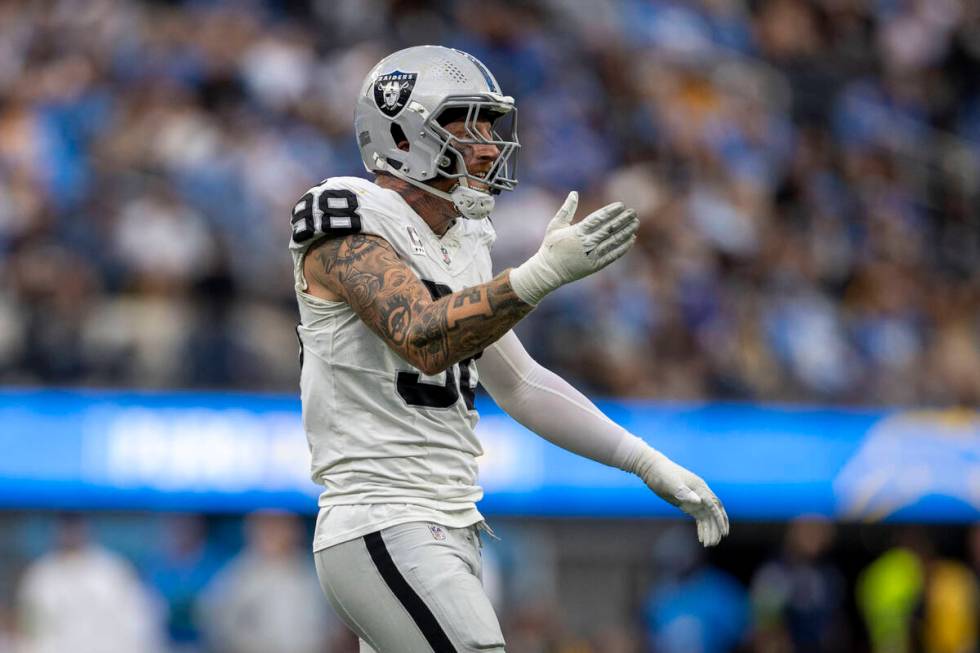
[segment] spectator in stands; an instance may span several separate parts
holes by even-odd
[[[857,599],[866,621],[874,653],[902,653],[920,651],[927,653],[972,653],[977,650],[978,616],[980,609],[980,592],[974,572],[962,562],[937,556],[932,542],[923,528],[909,526],[900,531],[897,545],[880,556],[862,573],[857,582]]]
[[[862,571],[857,580],[856,591],[857,604],[865,621],[873,653],[911,653],[918,648],[919,629],[916,616],[920,609],[925,580],[925,561],[932,557],[932,545],[920,531],[906,530],[899,545],[887,550]]]
[[[19,653],[15,638],[16,636],[16,626],[14,618],[11,611],[5,603],[0,602],[0,653]]]
[[[165,518],[161,549],[156,551],[152,562],[147,571],[148,580],[166,603],[168,609],[167,624],[171,653],[196,653],[203,650],[203,639],[200,626],[197,622],[196,606],[199,595],[218,570],[222,561],[209,547],[204,519],[198,515],[176,515]]]
[[[86,522],[78,515],[63,515],[58,519],[55,548],[31,564],[26,570],[18,592],[18,618],[20,635],[24,653],[57,653],[63,651],[78,653],[156,653],[162,650],[161,613],[130,564],[119,556],[91,540]]]
[[[928,570],[928,581],[923,601],[923,652],[928,653],[975,653],[978,649],[978,615],[980,611],[980,593],[974,571],[958,560],[942,559],[932,562]]]
[[[745,590],[737,580],[722,570],[704,563],[701,549],[689,546],[689,534],[684,528],[674,527],[664,533],[654,546],[654,563],[658,580],[648,594],[645,609],[646,628],[650,650],[659,653],[729,653],[744,642],[749,630],[749,601]]]
[[[828,521],[820,518],[799,518],[787,527],[781,556],[757,569],[750,584],[755,621],[753,649],[761,653],[834,653],[851,650],[844,610],[846,591],[845,578],[829,556],[834,539],[834,525]]]
[[[965,561],[951,558],[937,558],[928,562],[926,585],[922,601],[922,650],[926,653],[976,653],[980,648],[978,621],[980,614],[980,588],[976,572],[980,551],[980,527],[975,526],[968,531]]]
[[[210,645],[219,653],[322,653],[332,639],[344,637],[344,631],[323,596],[317,580],[311,557],[303,545],[306,540],[302,531],[302,522],[294,515],[272,512],[260,512],[247,517],[245,525],[246,548],[221,570],[206,589],[201,604],[202,622],[207,626]]]
[[[626,267],[555,298],[528,319],[524,337],[544,363],[601,393],[648,397],[977,405],[980,400],[980,97],[980,11],[971,2],[595,2],[461,2],[445,13],[426,3],[354,2],[335,12],[325,2],[133,2],[93,0],[80,12],[70,0],[58,0],[45,12],[29,1],[1,3],[0,64],[0,382],[159,386],[221,386],[287,390],[295,384],[291,281],[281,244],[290,208],[305,189],[324,176],[363,174],[347,109],[370,62],[404,44],[443,41],[487,60],[521,107],[522,189],[499,207],[498,261],[519,260],[534,229],[522,216],[550,214],[554,187],[581,187],[584,209],[613,196],[642,206],[643,231]],[[581,303],[599,305],[608,316],[597,324],[581,324]]]

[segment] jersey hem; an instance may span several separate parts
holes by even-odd
[[[406,523],[418,522],[427,523],[433,523],[450,528],[464,528],[486,521],[477,508],[473,507],[472,512],[468,511],[465,517],[458,519],[453,519],[448,515],[435,513],[431,514],[411,513],[387,519],[370,522],[358,527],[330,537],[314,537],[312,545],[313,554],[321,550],[359,538],[370,533]]]

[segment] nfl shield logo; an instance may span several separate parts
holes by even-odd
[[[373,86],[376,105],[386,115],[393,118],[403,109],[412,93],[417,77],[417,73],[406,73],[397,70],[391,73],[380,75],[375,81]]]
[[[441,526],[433,524],[429,524],[429,529],[432,534],[433,538],[438,541],[445,541],[447,537],[445,532]]]

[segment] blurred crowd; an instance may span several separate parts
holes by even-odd
[[[707,558],[688,524],[632,524],[632,533],[642,533],[626,560],[601,556],[594,524],[572,526],[576,547],[543,524],[502,523],[503,540],[484,542],[485,582],[513,653],[976,653],[980,648],[980,528],[954,530],[955,535],[921,527],[879,528],[862,533],[850,526],[842,535],[831,522],[802,517],[756,541],[730,542]],[[356,639],[336,617],[321,593],[306,542],[311,523],[293,514],[260,511],[241,520],[190,515],[89,519],[76,513],[30,520],[6,518],[0,577],[0,653],[136,653],[357,653]],[[621,540],[614,545],[621,555],[626,548]],[[618,586],[617,575],[630,580]]]
[[[501,269],[535,250],[546,222],[569,189],[581,190],[585,208],[620,198],[638,207],[644,224],[639,244],[625,262],[546,301],[519,330],[537,357],[583,387],[614,396],[951,405],[980,404],[980,4],[964,0],[378,0],[240,1],[12,0],[0,5],[0,383],[158,387],[228,387],[293,391],[296,385],[295,310],[287,250],[289,209],[304,190],[326,176],[364,175],[351,129],[353,102],[363,75],[385,54],[408,45],[434,42],[464,49],[484,61],[518,102],[522,156],[520,188],[498,201],[495,259]]]

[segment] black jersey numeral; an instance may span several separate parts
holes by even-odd
[[[362,227],[357,198],[353,192],[345,189],[313,189],[301,198],[294,207],[291,219],[294,243],[302,243],[318,236],[333,238],[359,233]],[[320,215],[315,214],[314,207],[319,208]]]
[[[442,385],[423,382],[418,372],[401,371],[397,373],[396,380],[397,392],[408,405],[426,408],[447,408],[453,406],[462,395],[467,410],[475,409],[475,384],[471,380],[471,363],[481,356],[483,352],[479,352],[473,356],[462,360],[446,370],[446,379]],[[436,300],[453,292],[447,285],[423,279],[424,283],[433,299]],[[459,368],[459,384],[453,370]]]

